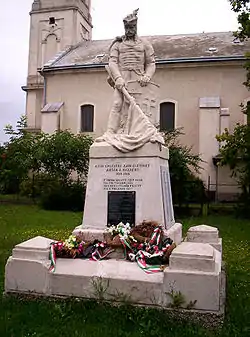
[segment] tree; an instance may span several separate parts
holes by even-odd
[[[249,18],[250,4],[250,0],[229,0],[230,3],[232,7],[232,10],[238,14],[239,31],[234,34],[241,40],[245,40],[245,39],[250,37],[250,22]]]
[[[30,170],[36,171],[39,164],[35,155],[33,154],[37,152],[38,145],[41,135],[33,134],[25,131],[26,121],[26,117],[20,117],[22,118],[18,121],[15,130],[11,125],[7,125],[4,132],[10,136],[9,141],[4,144],[2,151],[2,160],[0,163],[0,182],[2,186],[2,191],[6,193],[17,193],[19,190],[19,185],[23,179],[27,178]]]
[[[217,137],[218,141],[222,142],[222,145],[220,149],[220,154],[221,158],[220,165],[228,165],[232,172],[232,174],[237,180],[242,192],[239,201],[239,210],[241,215],[249,217],[250,193],[250,105],[249,103],[245,106],[241,103],[242,112],[247,116],[247,124],[243,125],[237,124],[232,134],[231,135],[226,128],[223,134]],[[249,18],[250,0],[230,0],[233,10],[238,14],[239,30],[234,35],[243,41],[250,37],[250,22]],[[250,91],[250,68],[249,55],[247,53],[245,67],[246,71],[246,80],[243,84]]]
[[[205,195],[205,189],[203,183],[200,179],[195,176],[195,173],[199,173],[201,160],[200,156],[192,153],[192,149],[190,147],[183,145],[179,142],[179,138],[183,133],[181,128],[165,132],[164,136],[165,142],[169,149],[169,162],[171,182],[172,191],[173,199],[174,204],[181,206],[186,203],[190,203],[192,201],[202,201],[202,199]]]
[[[75,135],[68,131],[61,131],[50,135],[43,133],[34,134],[26,131],[26,118],[22,117],[17,123],[16,129],[9,125],[5,127],[5,131],[10,137],[9,141],[1,148],[0,173],[0,181],[2,185],[7,186],[11,180],[15,182],[15,191],[12,190],[8,192],[18,192],[21,183],[24,182],[34,185],[34,177],[38,178],[41,184],[44,177],[46,183],[53,181],[60,181],[64,183],[72,183],[72,173],[76,176],[78,180],[84,183],[84,181],[88,171],[89,151],[90,146],[93,142],[92,138],[86,135]]]
[[[240,39],[242,42],[250,37],[250,19],[249,15],[250,9],[250,0],[229,0],[230,3],[232,7],[232,10],[237,13],[238,17],[239,28],[237,32],[233,34]],[[246,70],[246,81],[243,83],[249,90],[250,86],[250,63],[249,59],[250,57],[250,53],[246,53],[246,58],[247,60],[244,66]]]
[[[75,135],[69,131],[61,131],[55,133],[51,135],[43,135],[41,139],[39,144],[40,150],[38,154],[39,159],[41,163],[41,168],[46,172],[52,176],[56,176],[65,182],[71,180],[73,172],[77,174],[78,179],[84,179],[87,175],[88,171],[89,155],[89,149],[93,141],[91,137],[83,134]]]

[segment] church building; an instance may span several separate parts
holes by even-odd
[[[184,134],[180,139],[183,144],[192,147],[194,153],[200,154],[203,160],[201,176],[206,186],[221,199],[225,199],[237,191],[235,182],[231,179],[229,169],[216,166],[216,159],[219,152],[219,144],[215,137],[227,128],[232,132],[236,123],[247,123],[239,105],[250,101],[249,91],[241,84],[245,81],[244,56],[250,48],[249,42],[241,42],[233,36],[233,32],[222,32],[218,33],[209,33],[153,36],[145,37],[154,47],[156,62],[156,73],[152,80],[160,86],[157,100],[143,102],[150,115],[151,108],[155,108],[154,123],[163,131],[182,127]],[[48,133],[68,129],[75,133],[87,133],[96,138],[105,132],[113,96],[113,89],[108,85],[105,66],[108,62],[108,51],[114,37],[109,40],[92,40],[91,0],[34,0],[31,11],[29,59],[27,83],[23,88],[27,94],[26,110],[28,129],[32,132],[42,131]]]

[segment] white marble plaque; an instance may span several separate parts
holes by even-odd
[[[201,97],[199,101],[199,107],[202,108],[219,108],[220,106],[220,97]]]

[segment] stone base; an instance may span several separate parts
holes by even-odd
[[[219,232],[217,228],[206,225],[197,225],[199,226],[194,226],[188,229],[186,241],[196,243],[207,243],[209,244],[222,253],[222,240],[219,236]]]
[[[128,222],[132,225],[138,224],[145,220],[155,221],[161,224],[168,230],[175,223],[173,209],[169,170],[168,161],[169,153],[167,148],[158,144],[147,143],[140,149],[126,153],[122,153],[107,143],[94,143],[90,149],[90,160],[88,178],[83,219],[83,225],[86,230],[104,230],[108,224],[116,225],[120,222]],[[120,194],[122,203],[113,205],[115,199],[112,199],[115,193]],[[128,197],[121,196],[122,193],[127,193]],[[116,197],[116,203],[120,199]]]
[[[170,265],[163,272],[148,275],[134,263],[122,260],[111,259],[97,262],[78,259],[57,259],[55,273],[49,272],[49,246],[52,240],[38,237],[18,245],[13,250],[13,255],[7,261],[5,272],[5,293],[15,292],[27,294],[41,294],[47,296],[72,296],[76,297],[104,299],[109,301],[128,302],[135,304],[165,307],[173,306],[175,297],[179,292],[184,296],[183,309],[193,304],[193,309],[217,313],[222,311],[224,303],[220,299],[224,290],[221,284],[221,253],[206,243],[196,243],[184,242],[179,244],[170,257]],[[172,293],[172,296],[166,295]]]
[[[196,273],[181,271],[174,271],[166,268],[164,273],[148,274],[141,270],[136,263],[126,261],[118,260],[91,261],[78,259],[57,259],[55,274],[48,271],[49,263],[46,265],[32,261],[26,261],[14,260],[9,258],[6,268],[6,272],[5,293],[11,293],[42,294],[48,296],[58,296],[102,299],[120,302],[126,301],[132,304],[142,304],[152,306],[168,307],[174,302],[171,297],[165,294],[170,293],[176,294],[180,291],[185,300],[182,307],[186,308],[191,303],[197,301],[193,309],[215,312],[220,312],[222,308],[220,305],[220,275],[201,273]],[[100,292],[101,284],[104,291]]]
[[[104,230],[100,229],[96,229],[86,228],[82,225],[76,227],[72,233],[73,235],[77,236],[83,240],[84,241],[93,241],[96,239],[100,241],[104,241]],[[178,223],[176,223],[168,230],[164,230],[164,235],[172,239],[176,245],[179,245],[182,241],[182,224]]]
[[[182,241],[182,224],[178,223],[175,223],[171,228],[165,231],[165,236],[171,238],[176,245],[179,245]]]
[[[72,235],[74,235],[80,238],[81,240],[86,241],[93,241],[95,240],[104,241],[104,235],[105,231],[102,229],[95,229],[89,228],[85,229],[83,225],[79,225],[81,226],[77,226],[72,233]]]

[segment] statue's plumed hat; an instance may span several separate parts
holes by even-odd
[[[139,9],[139,8],[135,10],[134,10],[132,14],[127,15],[123,20],[124,24],[134,22],[134,21],[136,22],[138,18],[137,16]]]

